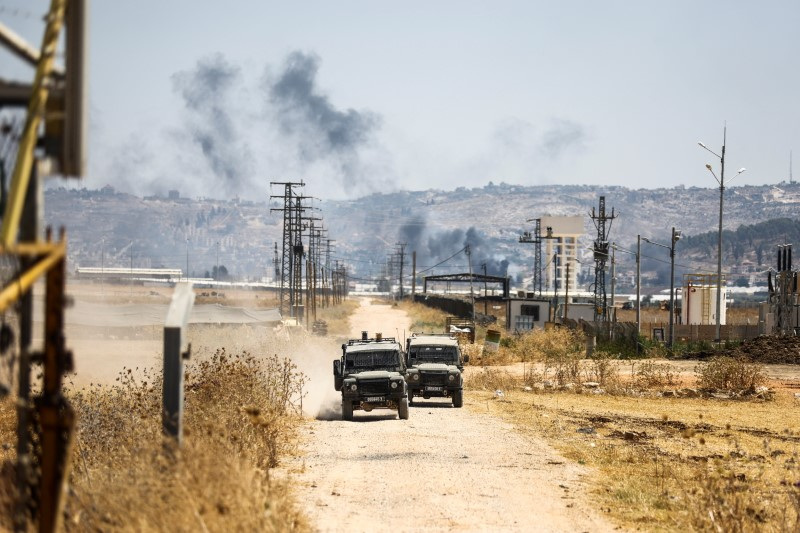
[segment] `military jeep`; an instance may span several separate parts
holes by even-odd
[[[361,339],[353,339],[342,345],[342,358],[333,361],[334,386],[342,395],[342,420],[352,420],[354,410],[362,410],[369,412],[375,409],[390,409],[397,410],[400,419],[409,419],[407,386],[404,378],[405,366],[404,355],[401,344],[393,338],[382,338],[379,334],[371,340],[364,331]]]
[[[433,397],[448,397],[452,399],[453,406],[459,408],[463,406],[463,380],[462,376],[463,364],[469,360],[468,356],[462,356],[456,339],[447,334],[414,334],[407,342],[407,366],[406,379],[408,386],[409,403],[413,403],[414,398],[420,396],[426,399]]]

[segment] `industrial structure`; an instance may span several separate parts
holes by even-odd
[[[681,291],[681,323],[688,325],[712,325],[716,323],[716,309],[715,304],[717,296],[717,278],[715,274],[685,274]],[[722,303],[720,321],[721,325],[726,325],[726,306]],[[722,301],[726,302],[726,287],[722,284]]]
[[[56,239],[49,227],[43,232],[39,224],[42,217],[41,193],[44,176],[57,173],[65,177],[83,177],[86,160],[86,95],[85,90],[87,19],[87,0],[53,0],[48,13],[40,50],[30,45],[4,25],[0,25],[0,42],[8,51],[36,69],[32,84],[1,82],[0,87],[0,109],[21,118],[12,121],[8,136],[1,143],[3,160],[0,164],[3,194],[3,213],[0,231],[0,252],[6,260],[18,264],[0,292],[0,313],[17,313],[18,334],[4,320],[0,333],[0,354],[15,362],[17,394],[16,490],[13,522],[15,531],[39,530],[47,533],[61,528],[76,414],[62,391],[63,374],[72,370],[72,354],[67,348],[64,326],[67,233],[62,228]],[[42,350],[33,350],[33,284],[40,279],[45,279],[45,314]],[[62,27],[66,29],[64,66],[56,64]],[[7,198],[5,192],[6,170],[13,168]],[[10,394],[10,389],[3,386],[0,395]]]
[[[549,268],[544,268],[547,287],[554,292],[563,291],[567,286],[567,270],[571,271],[568,284],[568,289],[573,292],[577,291],[578,287],[576,272],[577,259],[578,239],[585,234],[584,221],[583,216],[544,216],[539,219],[541,226],[547,228],[547,235],[539,239],[545,243],[544,258],[548,260]]]
[[[609,256],[609,242],[608,238],[613,221],[616,217],[613,207],[610,215],[606,214],[605,197],[600,195],[598,211],[593,208],[590,214],[596,228],[597,236],[594,242],[593,251],[595,266],[594,293],[595,321],[608,321],[609,317],[607,305],[607,299],[605,271],[605,266]]]

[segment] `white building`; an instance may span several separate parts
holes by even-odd
[[[578,238],[585,234],[584,221],[583,216],[542,216],[541,221],[541,231],[545,245],[542,260],[542,264],[545,274],[544,280],[548,290],[564,291],[567,278],[567,271],[569,266],[569,288],[571,292],[577,290],[577,275],[579,271],[579,265],[577,261],[577,254]]]

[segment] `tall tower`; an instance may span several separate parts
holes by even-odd
[[[608,259],[608,255],[609,243],[608,238],[613,220],[616,216],[613,207],[610,215],[606,215],[605,197],[600,195],[599,204],[599,208],[596,213],[593,207],[590,215],[595,225],[597,232],[597,236],[593,247],[595,266],[594,299],[593,298],[594,310],[594,321],[605,321],[609,320],[607,306],[607,296],[605,280],[605,266]]]

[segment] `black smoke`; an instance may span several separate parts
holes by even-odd
[[[575,122],[563,119],[554,119],[547,130],[543,133],[541,141],[540,151],[550,159],[556,159],[564,152],[570,149],[579,149],[584,147],[587,137],[584,127],[580,124]]]
[[[288,55],[278,76],[266,76],[269,103],[275,114],[282,134],[293,141],[298,156],[307,163],[326,162],[336,164],[344,185],[356,186],[364,178],[360,162],[360,150],[368,146],[380,124],[380,117],[372,112],[337,108],[319,88],[317,82],[320,60],[317,55],[294,51]]]
[[[232,110],[232,93],[240,84],[240,69],[228,61],[220,54],[199,60],[194,69],[177,73],[172,76],[173,89],[182,97],[187,115],[185,130],[188,134],[190,142],[199,148],[214,177],[219,178],[219,183],[228,195],[240,193],[246,186],[242,183],[252,175],[253,160],[247,145],[241,134],[242,125]]]
[[[417,264],[431,266],[442,261],[455,254],[469,244],[473,271],[480,274],[485,263],[487,275],[506,276],[508,272],[509,262],[506,258],[498,258],[492,249],[492,243],[483,232],[473,226],[465,230],[458,228],[447,230],[434,231],[427,227],[426,220],[418,215],[410,219],[400,227],[398,234],[399,241],[407,243],[407,250],[417,252]],[[465,256],[457,256],[443,266],[447,264],[456,265],[466,265]],[[466,266],[463,270],[468,271]]]

